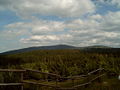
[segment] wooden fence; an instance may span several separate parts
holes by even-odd
[[[30,84],[44,86],[55,88],[57,90],[74,90],[78,88],[79,87],[84,86],[90,84],[97,79],[105,75],[105,74],[98,75],[98,76],[90,80],[86,83],[85,83],[78,85],[74,85],[74,80],[78,78],[84,77],[88,77],[88,76],[100,71],[104,70],[104,68],[100,68],[95,70],[94,70],[84,75],[75,76],[67,77],[63,77],[59,75],[51,73],[42,72],[37,70],[26,69],[26,70],[12,69],[0,69],[0,72],[15,72],[20,74],[20,82],[18,83],[0,83],[0,86],[21,86],[21,90],[25,89],[24,88],[24,86],[23,88],[24,84]],[[51,85],[40,83],[28,81],[26,81],[22,78],[24,78],[24,75],[23,74],[27,72],[33,72],[37,73],[44,74],[55,77],[56,79],[56,84],[55,85]],[[59,83],[58,79],[61,79],[70,80],[68,79],[72,80],[74,86],[71,88],[63,88],[59,86],[58,85],[58,81]]]
[[[13,69],[0,69],[0,72],[13,72],[20,73],[20,81],[22,82],[18,83],[0,83],[0,86],[21,86],[21,90],[23,90],[23,82],[22,84],[23,78],[23,73],[27,71],[25,70]]]

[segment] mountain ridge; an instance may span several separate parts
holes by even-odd
[[[78,47],[68,45],[60,44],[58,45],[44,46],[36,46],[25,48],[13,50],[8,51],[0,53],[1,54],[10,54],[19,53],[32,51],[37,50],[50,50],[63,49],[74,49]]]
[[[89,50],[94,48],[97,49],[97,48],[100,49],[101,48],[102,49],[109,48],[113,48],[111,47],[100,45],[96,45],[92,46],[80,47],[68,45],[62,44],[58,44],[58,45],[44,46],[36,46],[25,48],[14,50],[12,50],[0,53],[1,54],[12,54],[19,53],[32,51],[37,50],[53,50],[66,49],[76,49],[85,50]]]

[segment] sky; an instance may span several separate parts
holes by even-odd
[[[81,47],[85,46],[98,45],[102,45],[114,47],[119,47],[120,49],[120,0],[0,0],[0,52],[3,52],[11,50],[29,47],[36,46],[46,46],[51,45],[64,44],[76,46]]]

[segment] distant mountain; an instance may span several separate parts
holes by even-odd
[[[100,45],[91,46],[83,47],[78,47],[67,45],[54,45],[52,46],[46,46],[32,47],[26,48],[15,50],[10,51],[1,53],[0,54],[4,55],[9,54],[14,54],[19,53],[28,52],[36,50],[52,50],[67,49],[78,49],[84,52],[88,52],[93,53],[91,52],[95,53],[99,53],[106,52],[104,53],[108,52],[106,53],[111,52],[120,52],[120,48],[114,48],[106,46]]]
[[[101,45],[96,45],[94,46],[89,46],[85,47],[82,49],[80,49],[84,52],[91,53],[106,53],[106,54],[110,53],[114,54],[113,53],[115,54],[120,53],[120,48],[115,48]]]
[[[95,45],[93,46],[88,46],[84,48],[112,48],[112,47],[101,45]]]
[[[0,54],[12,54],[19,53],[32,51],[37,50],[51,50],[64,49],[74,49],[78,48],[73,46],[67,45],[55,45],[51,46],[46,46],[32,47],[26,48],[15,50],[5,52],[1,53]]]

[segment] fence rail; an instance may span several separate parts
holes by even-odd
[[[61,77],[61,78],[66,79],[73,79],[86,77],[90,76],[92,74],[96,73],[96,72],[104,70],[104,68],[101,68],[94,70],[86,74],[74,76],[65,77]]]
[[[21,76],[20,77],[21,82],[17,83],[0,83],[0,86],[21,86],[21,90],[23,90],[23,85],[26,84],[30,84],[43,86],[52,87],[56,89],[57,90],[75,90],[76,88],[90,84],[97,79],[105,75],[105,74],[100,75],[90,80],[86,83],[85,83],[71,87],[72,88],[65,88],[58,86],[58,79],[67,79],[68,80],[69,79],[74,80],[78,78],[85,77],[86,77],[99,71],[105,70],[103,69],[105,68],[100,68],[95,70],[94,70],[84,75],[73,76],[69,77],[63,77],[59,75],[51,73],[42,72],[37,70],[25,69],[26,70],[16,69],[0,69],[0,72],[15,72],[20,73]],[[27,81],[23,80],[23,76],[25,75],[22,75],[26,72],[33,72],[37,73],[44,74],[48,75],[53,76],[56,78],[56,84],[55,85],[51,85],[40,83],[29,81]],[[74,84],[74,81],[73,82]]]
[[[16,69],[0,69],[0,72],[26,72],[26,70]]]
[[[103,75],[100,75],[94,78],[86,83],[85,83],[78,85],[77,85],[73,87],[76,88],[90,84],[97,79],[105,75],[106,74],[101,74]]]
[[[38,71],[38,70],[26,69],[26,71],[30,72],[34,72],[38,73],[45,74],[52,76],[59,77],[60,79],[61,76],[56,74],[44,72]]]
[[[0,83],[0,86],[19,86],[23,85],[23,83]]]
[[[39,83],[30,81],[23,81],[23,83],[36,85],[44,86],[56,88],[61,88],[58,86],[56,87],[55,85],[51,85]]]

